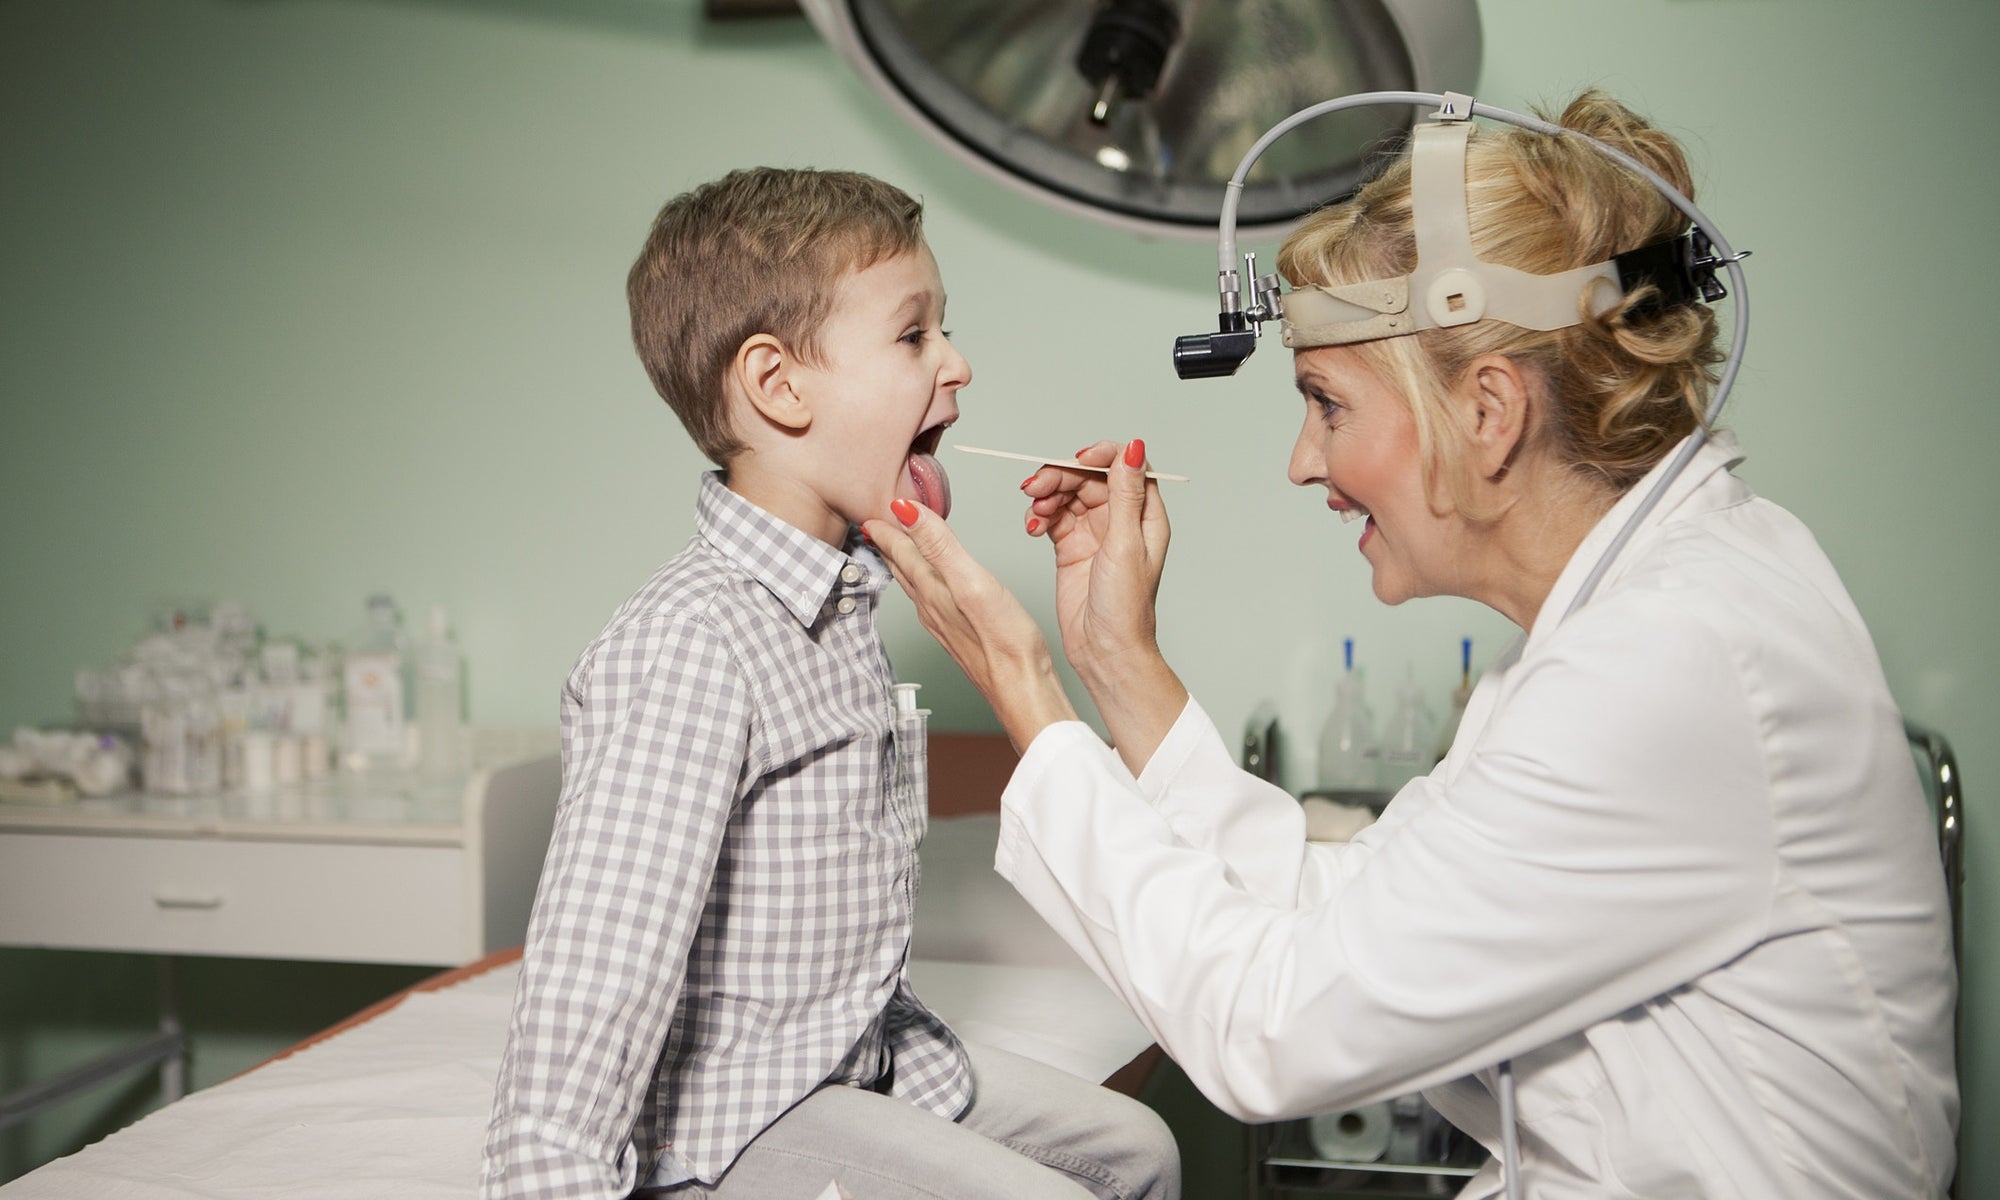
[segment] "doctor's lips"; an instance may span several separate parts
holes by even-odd
[[[942,517],[948,517],[952,502],[950,482],[947,473],[935,456],[944,431],[953,422],[946,420],[923,430],[912,442],[906,464],[906,469],[919,502]]]
[[[1075,459],[1027,454],[954,444],[952,448],[957,451],[973,454],[1096,473],[1108,473],[1109,467],[1084,464]],[[1145,474],[1147,478],[1165,482],[1189,482],[1190,477],[1153,470],[1148,470]]]

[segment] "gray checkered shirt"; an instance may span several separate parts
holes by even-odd
[[[873,619],[888,576],[870,550],[843,553],[758,509],[707,474],[700,489],[697,536],[614,615],[569,676],[562,700],[563,786],[533,915],[485,1149],[483,1197],[622,1197],[638,1183],[713,1182],[761,1130],[823,1082],[872,1087],[954,1119],[970,1101],[973,1083],[961,1044],[909,989],[906,964],[927,798],[923,718],[893,712],[890,668]]]

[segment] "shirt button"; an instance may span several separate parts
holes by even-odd
[[[835,604],[836,611],[843,615],[852,613],[856,607],[856,600],[852,597],[843,596]]]
[[[844,583],[851,584],[859,582],[864,574],[862,570],[858,565],[850,564],[844,567],[840,573],[840,578]]]

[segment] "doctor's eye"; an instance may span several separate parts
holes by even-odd
[[[1345,405],[1317,391],[1307,391],[1305,395],[1307,403],[1314,407],[1320,420],[1328,424],[1334,424],[1345,411]]]

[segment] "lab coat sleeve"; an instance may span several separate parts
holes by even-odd
[[[1239,768],[1218,728],[1192,697],[1137,779],[1137,786],[1177,839],[1222,859],[1244,890],[1274,906],[1289,907],[1319,903],[1369,851],[1367,844],[1325,845],[1307,842],[1304,809],[1290,793]]]
[[[1390,806],[1396,822],[1367,855],[1304,906],[1275,903],[1246,886],[1216,846],[1189,845],[1080,725],[1050,727],[1028,749],[1005,795],[998,868],[1134,1011],[1216,1105],[1244,1120],[1269,1120],[1366,1102],[1456,1078],[1569,1034],[1686,983],[1752,946],[1766,927],[1776,858],[1756,716],[1729,646],[1658,597],[1602,598],[1567,624],[1532,661],[1450,786],[1420,779]]]
[[[533,913],[487,1142],[481,1192],[483,1200],[521,1200],[528,1197],[625,1197],[646,1165],[636,1162],[631,1133],[663,1048],[746,758],[752,707],[743,678],[721,637],[699,619],[678,617],[626,631],[596,646],[585,685],[571,684],[580,722],[592,726],[580,759],[565,762],[565,785]]]

